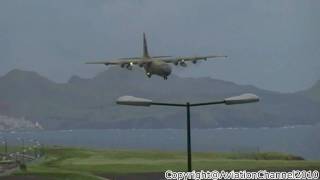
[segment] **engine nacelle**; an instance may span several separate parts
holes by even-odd
[[[129,70],[132,70],[133,66],[131,64],[127,64],[126,68]]]
[[[185,67],[187,67],[187,63],[183,61],[181,61],[180,64],[180,66]]]

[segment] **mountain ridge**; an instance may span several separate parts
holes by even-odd
[[[91,78],[82,78],[78,76],[72,76],[67,83],[57,83],[35,72],[18,70],[11,71],[0,78],[0,102],[8,104],[8,108],[0,108],[0,114],[16,117],[24,117],[38,122],[46,129],[58,129],[67,128],[71,129],[84,128],[185,128],[185,111],[180,108],[158,107],[132,107],[115,105],[115,101],[119,96],[126,95],[149,98],[156,101],[169,102],[203,102],[217,100],[244,93],[254,93],[261,97],[260,103],[231,106],[218,105],[192,109],[193,128],[241,127],[273,127],[319,123],[320,115],[318,111],[319,104],[312,101],[300,93],[281,93],[260,89],[250,85],[241,85],[231,82],[209,78],[184,78],[173,75],[166,81],[156,77],[149,79],[139,70],[128,71],[118,68],[110,68]]]
[[[304,95],[308,97],[314,101],[319,102],[320,104],[320,80],[318,80],[312,87],[308,89],[301,92]]]

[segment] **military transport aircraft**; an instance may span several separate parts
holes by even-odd
[[[121,58],[109,61],[88,62],[85,64],[103,64],[108,66],[109,65],[118,65],[122,68],[127,68],[128,70],[132,70],[132,66],[136,65],[144,68],[146,74],[149,78],[154,74],[162,77],[166,80],[171,73],[171,66],[168,64],[171,63],[175,65],[179,65],[183,67],[187,66],[187,62],[191,61],[194,65],[195,64],[200,60],[206,60],[210,58],[226,57],[228,56],[217,55],[203,56],[181,57],[176,57],[172,58],[171,56],[150,56],[148,52],[147,40],[146,39],[145,33],[143,33],[143,56],[141,57],[135,57]]]

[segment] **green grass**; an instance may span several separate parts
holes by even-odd
[[[15,152],[18,151],[22,150],[22,147],[20,146],[7,146],[7,153]],[[1,143],[0,148],[0,153],[5,153],[5,148]]]
[[[14,174],[15,176],[32,175],[41,176],[50,179],[99,179],[99,174],[118,174],[144,172],[163,172],[167,170],[186,171],[186,153],[182,152],[145,151],[104,150],[81,149],[75,148],[50,148],[45,150],[47,154],[40,163],[35,163],[28,166],[28,170],[24,172],[19,171]],[[193,153],[193,168],[196,170],[253,170],[291,170],[295,169],[320,170],[320,161],[307,161],[295,156],[279,153],[199,153]]]

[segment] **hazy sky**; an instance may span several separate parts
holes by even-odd
[[[29,70],[34,70],[56,81],[66,81],[70,76],[76,74],[87,78],[105,69],[105,66],[83,65],[84,61],[131,56],[139,56],[142,52],[142,32],[147,32],[150,53],[154,55],[193,55],[224,54],[230,57],[226,60],[220,60],[202,63],[198,65],[184,69],[180,68],[175,69],[179,75],[196,77],[209,76],[242,84],[251,84],[261,88],[286,92],[296,91],[307,88],[320,79],[320,10],[320,1],[316,0],[303,1],[295,0],[267,0],[263,1],[249,0],[234,1],[194,0],[161,0],[36,0],[0,0],[0,76],[13,69],[18,68]]]

